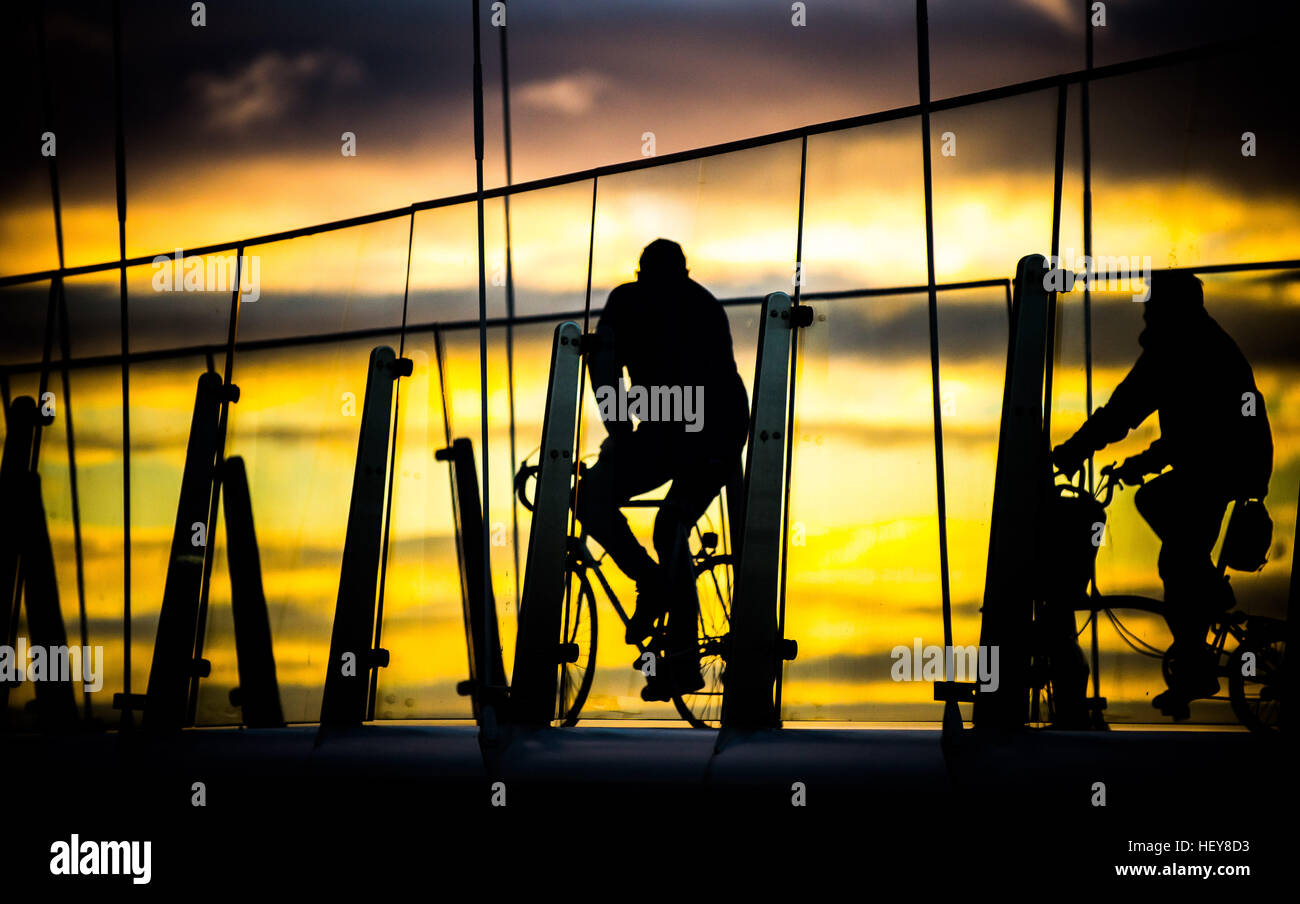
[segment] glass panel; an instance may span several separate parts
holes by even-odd
[[[1057,91],[1051,90],[933,114],[931,123],[935,270],[937,283],[997,278],[1013,275],[1016,263],[1025,253],[1049,254],[1052,224]]]
[[[396,335],[334,343],[238,351],[235,381],[241,390],[240,401],[231,408],[226,454],[243,456],[246,466],[283,711],[287,722],[315,721],[319,715],[325,669],[337,597],[370,349],[378,345],[398,346]],[[227,693],[237,682],[228,584],[224,579],[211,587],[206,655],[212,662],[212,676],[201,684],[200,721],[231,721]],[[224,521],[214,533],[218,551],[226,546]]]
[[[586,280],[591,236],[592,182],[585,181],[515,196],[510,203],[510,222],[516,315],[522,317],[551,314],[581,315],[585,304]],[[504,230],[493,232],[487,246],[489,283],[495,274],[505,272]],[[598,311],[604,300],[593,291],[592,308]],[[606,188],[607,180],[602,180],[600,189]]]
[[[364,330],[377,331],[395,330],[400,327],[410,229],[409,218],[399,217],[387,221],[246,249],[248,276],[240,281],[244,294],[240,309],[238,342],[242,343]]]
[[[3,200],[3,209],[0,213],[0,274],[16,274],[56,268],[58,264],[51,199],[48,160],[40,153],[44,144],[42,135],[46,128],[39,74],[42,70],[37,52],[35,15],[10,20],[0,39],[0,51],[6,60],[7,110],[7,132],[9,139],[0,150],[0,196]],[[60,150],[67,144],[59,139],[54,148]]]
[[[797,379],[785,633],[799,642],[799,657],[786,666],[782,692],[782,717],[789,720],[904,719],[939,718],[929,682],[892,682],[890,653],[898,644],[911,648],[915,637],[927,644],[943,644],[939,564],[927,297],[913,295],[813,303],[817,320],[804,334]]]
[[[432,460],[433,452],[464,436],[473,444],[480,494],[483,470],[478,330],[466,326],[442,334],[443,358],[440,379],[435,335],[425,332],[408,337],[407,356],[415,360],[415,375],[403,384],[398,436],[412,448],[399,448],[394,497],[383,636],[394,663],[379,676],[376,718],[471,718],[470,700],[456,695],[456,684],[468,677],[467,639],[463,618],[449,464]],[[504,328],[493,328],[488,335],[489,427],[489,493],[487,516],[491,537],[492,582],[507,680],[513,659],[518,586],[513,540],[510,448]],[[529,361],[534,343],[516,333],[516,363]],[[539,418],[536,434],[540,435],[540,407],[520,407]],[[520,543],[526,542],[528,522],[520,520]]]
[[[802,274],[804,294],[869,288],[923,285],[927,280],[922,149],[919,118],[910,119],[809,137],[806,176]]]
[[[1275,85],[1250,57],[1203,63],[1098,81],[1092,86],[1094,227],[1094,250],[1098,256],[1132,258],[1158,268],[1295,258],[1300,239],[1300,179],[1291,163],[1300,153],[1300,138],[1288,116],[1273,101]],[[1242,136],[1249,131],[1255,137],[1254,156],[1242,156],[1251,149]],[[1137,143],[1131,138],[1138,130],[1145,137]]]
[[[668,238],[681,244],[691,276],[720,299],[742,296],[762,296],[773,291],[792,291],[797,222],[801,142],[790,142],[602,178],[598,190],[595,251],[593,267],[593,308],[599,307],[615,285],[634,279],[641,250],[656,238]]]
[[[130,268],[127,273],[131,354],[183,347],[207,346],[210,352],[132,361],[130,369],[132,687],[138,693],[147,686],[171,549],[199,376],[210,369],[223,374],[233,274],[233,257],[224,263],[219,255],[203,259],[195,258],[167,268],[150,264]],[[210,280],[221,279],[220,290]]]
[[[63,376],[61,346],[55,337],[47,389],[53,394],[54,422],[42,430],[39,473],[55,566],[59,605],[69,644],[86,644],[100,649],[99,689],[89,693],[91,718],[110,724],[117,722],[111,707],[112,695],[123,690],[122,601],[122,506],[121,377],[119,365],[91,367],[74,364]],[[83,356],[82,325],[91,318],[86,314],[108,301],[114,314],[110,322],[100,323],[99,343],[116,343],[116,274],[112,274],[112,297],[105,298],[103,277],[76,277],[66,280],[65,293],[70,320],[70,350],[75,359]],[[76,547],[72,508],[71,461],[76,465],[83,568],[84,616],[77,578]],[[38,395],[40,381],[39,367],[28,367],[7,377],[10,395]],[[9,699],[11,714],[18,717],[22,706],[34,695],[26,683],[12,690]],[[27,635],[25,605],[18,634]],[[39,349],[22,353],[24,359],[41,358]],[[80,687],[76,693],[79,706],[86,700]]]
[[[68,316],[69,348],[73,361],[107,355],[118,359],[111,363],[71,367],[67,390],[60,388],[64,403],[64,431],[72,426],[82,540],[87,629],[90,643],[104,647],[104,680],[102,689],[92,696],[93,717],[113,725],[119,714],[111,709],[112,694],[124,690],[123,600],[124,596],[123,525],[123,465],[122,382],[120,360],[120,305],[118,272],[70,277],[64,287]],[[72,616],[77,598],[74,561],[71,575],[62,559],[67,550],[70,525],[61,513],[57,521],[51,518],[52,537],[57,536],[64,552],[55,552],[59,568],[59,590],[70,637],[74,634]],[[132,692],[144,692],[144,686],[132,684]]]
[[[459,323],[477,322],[479,314],[478,281],[477,220],[476,203],[468,203],[417,212],[412,242],[408,324]],[[504,204],[500,198],[485,201],[484,219],[485,248],[493,248],[485,256],[486,296],[488,319],[504,317],[506,313],[504,241]]]
[[[242,455],[247,472],[284,716],[289,722],[317,720],[337,595],[370,349],[383,344],[397,349],[410,220],[402,218],[352,229],[248,249],[251,275],[260,266],[255,302],[246,297],[240,312],[240,343],[233,373],[241,398],[230,410],[227,456]],[[212,676],[201,684],[199,720],[219,723],[234,718],[227,691],[237,683],[228,583],[224,576],[212,585],[205,654],[212,662]],[[224,569],[225,525],[215,529],[216,567]],[[332,335],[347,330],[368,330],[366,337],[334,339]],[[331,335],[330,340],[301,341],[313,335]]]
[[[10,366],[19,364],[38,367],[42,361],[46,335],[46,324],[50,294],[50,281],[45,280],[34,283],[22,284],[0,288],[0,320],[6,328],[0,331],[0,365]]]
[[[1007,356],[1008,312],[1006,291],[1002,288],[944,291],[938,295],[938,321],[949,575],[953,617],[953,641],[956,646],[978,645],[987,570],[991,520]]]

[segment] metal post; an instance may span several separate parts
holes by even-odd
[[[33,647],[48,650],[47,669],[56,670],[54,650],[67,650],[67,636],[60,608],[53,555],[41,493],[40,476],[34,473],[22,474],[21,503],[23,539],[22,566],[29,638]],[[82,679],[69,669],[69,680],[63,681],[57,673],[43,675],[43,680],[35,681],[37,722],[42,731],[65,732],[75,729],[79,718],[74,688]],[[84,661],[80,667],[84,676]]]
[[[921,113],[923,179],[927,258],[927,306],[932,392],[932,411],[936,477],[936,513],[938,530],[941,603],[945,650],[953,646],[946,508],[946,487],[941,395],[936,273],[934,247],[932,162],[931,157],[931,105],[928,6],[926,0],[916,0],[916,28],[918,71],[918,89]],[[958,702],[966,692],[961,689],[950,674],[945,674],[946,680],[935,684],[935,698],[945,702],[943,722],[946,739],[961,730],[962,722]]]
[[[230,703],[241,708],[243,724],[253,727],[277,727],[285,725],[279,695],[269,617],[261,578],[260,557],[255,532],[247,474],[242,457],[235,456],[224,461],[222,486],[227,542],[227,555],[231,586],[231,605],[234,627],[239,685],[230,691]]]
[[[999,438],[980,645],[1000,648],[1001,677],[998,691],[976,694],[974,719],[977,727],[1015,727],[1024,724],[1028,713],[1030,634],[1033,612],[1032,551],[1036,548],[1043,459],[1042,401],[1047,334],[1048,293],[1043,283],[1048,270],[1044,256],[1031,254],[1019,260],[1014,288],[1013,317]]]
[[[375,617],[376,593],[381,551],[385,484],[394,384],[398,376],[411,376],[412,361],[398,357],[391,348],[383,345],[371,351],[336,608],[320,718],[321,726],[359,725],[365,718],[370,669],[387,665],[387,651],[371,647]]]
[[[187,723],[191,677],[205,674],[206,661],[193,657],[206,553],[209,507],[212,500],[220,402],[224,383],[218,373],[206,372],[199,376],[164,590],[145,701],[143,725],[151,729],[178,729]],[[134,709],[134,702],[127,698],[126,704]]]
[[[130,698],[132,683],[132,655],[131,576],[132,557],[131,540],[132,519],[131,510],[131,455],[129,357],[130,351],[126,245],[127,187],[126,179],[121,31],[121,0],[114,0],[112,7],[113,17],[115,140],[115,189],[118,220],[119,321],[121,360],[122,436],[122,507],[123,519],[122,538],[123,586],[123,695]],[[123,720],[129,719],[128,711],[123,710]]]
[[[780,720],[775,704],[774,687],[783,652],[779,644],[778,615],[783,525],[785,435],[788,428],[787,393],[795,317],[791,297],[781,292],[768,294],[761,319],[745,476],[745,520],[741,541],[743,556],[738,567],[735,602],[733,606],[722,714],[723,728],[745,730],[777,726]]]
[[[785,636],[790,502],[794,448],[794,430],[797,380],[800,344],[792,338],[787,405],[785,455],[785,467],[783,479],[783,513],[778,604],[778,637]],[[793,306],[799,308],[802,285],[802,257],[805,208],[808,140],[805,134],[801,142],[800,182],[797,220],[795,265],[797,276],[794,287]],[[774,707],[779,719],[783,682],[783,669],[777,669]],[[739,561],[738,555],[733,561]]]
[[[1293,542],[1293,557],[1284,635],[1288,644],[1283,659],[1283,677],[1282,690],[1285,703],[1281,712],[1281,730],[1285,738],[1294,739],[1296,720],[1293,708],[1296,697],[1295,692],[1297,685],[1295,656],[1296,642],[1296,626],[1300,621],[1300,617],[1295,613],[1300,602],[1300,555],[1295,554]],[[1297,519],[1296,524],[1300,524],[1300,500],[1297,504]]]
[[[555,717],[557,704],[557,671],[560,660],[561,615],[564,595],[570,494],[576,456],[575,435],[579,403],[578,390],[581,372],[580,326],[568,320],[555,328],[536,488],[535,507],[531,526],[510,695],[510,720],[523,724],[548,724]]]
[[[241,295],[242,264],[245,248],[241,245],[235,250],[235,272],[228,324],[228,331],[224,362],[224,380],[215,445],[213,485],[207,521],[207,530],[210,534],[215,529],[221,494],[221,485],[231,403],[239,402],[239,388],[232,382]],[[205,551],[193,657],[197,661],[202,660],[206,633],[211,574],[214,562],[212,547],[208,546]],[[188,698],[186,723],[192,725],[196,715],[200,675],[192,675]],[[209,355],[208,368],[214,371],[213,358]]]
[[[25,511],[20,502],[25,478],[28,473],[36,418],[36,403],[30,396],[21,396],[11,401],[6,410],[6,432],[0,468],[0,505],[5,506],[0,515],[0,603],[3,607],[0,611],[0,642],[10,646],[14,645],[22,594],[21,548],[24,542],[25,527],[24,520]],[[7,713],[9,683],[0,682],[0,719]]]
[[[450,446],[434,453],[437,460],[449,462],[454,490],[453,507],[463,599],[463,611],[468,654],[469,680],[458,685],[458,693],[470,696],[475,719],[481,725],[495,721],[505,688],[488,684],[487,676],[506,676],[500,647],[494,596],[491,585],[483,582],[483,559],[487,552],[482,545],[482,516],[472,442],[467,438],[458,438]]]

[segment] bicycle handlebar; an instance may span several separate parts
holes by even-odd
[[[1116,488],[1123,484],[1115,474],[1115,464],[1105,466],[1099,471],[1100,483],[1098,487],[1098,499],[1103,507],[1108,507],[1113,497]]]
[[[527,495],[527,486],[528,480],[536,475],[540,470],[540,466],[523,464],[520,468],[514,479],[514,490],[519,502],[527,511],[532,512],[535,508]]]
[[[1145,482],[1141,479],[1130,481],[1122,480],[1117,473],[1118,466],[1115,462],[1101,468],[1098,473],[1099,481],[1093,494],[1103,507],[1108,507],[1112,500],[1116,489],[1125,486],[1140,486]],[[1070,483],[1070,487],[1080,494],[1084,493],[1084,488]],[[1055,476],[1063,476],[1058,470]]]
[[[534,509],[534,504],[528,497],[527,488],[529,480],[535,477],[541,469],[540,465],[533,465],[523,464],[516,475],[514,482],[514,491],[521,505],[531,513]],[[579,476],[584,474],[590,469],[585,462],[579,461],[577,467]]]

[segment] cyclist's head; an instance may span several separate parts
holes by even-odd
[[[1200,279],[1192,273],[1185,271],[1156,271],[1149,278],[1150,294],[1146,303],[1143,316],[1149,327],[1161,328],[1185,322],[1197,313],[1204,310],[1203,287]]]
[[[642,282],[660,282],[686,278],[688,273],[685,256],[680,246],[675,242],[661,238],[649,243],[641,254],[637,274],[638,280]]]

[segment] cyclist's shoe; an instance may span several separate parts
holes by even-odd
[[[698,668],[692,672],[688,672],[683,675],[675,675],[673,683],[673,688],[679,694],[689,694],[694,693],[704,688],[706,682]]]
[[[1213,674],[1205,673],[1190,680],[1187,687],[1183,689],[1183,694],[1190,699],[1208,698],[1216,695],[1220,689],[1219,681]]]
[[[641,691],[641,698],[648,702],[670,702],[674,692],[669,682],[665,679],[653,678],[648,678],[646,686]]]
[[[1152,701],[1152,705],[1158,709],[1163,715],[1172,717],[1176,721],[1183,721],[1190,717],[1189,701],[1186,697],[1173,689],[1169,689],[1156,696]]]
[[[703,689],[706,683],[698,668],[693,672],[686,672],[682,674],[677,674],[671,679],[653,677],[647,679],[647,683],[641,692],[642,699],[648,702],[670,702],[674,695],[682,695],[691,694]]]
[[[629,619],[625,633],[625,642],[633,645],[651,636],[654,632],[654,622],[666,613],[668,606],[667,595],[663,580],[656,571],[655,576],[638,582],[638,589],[634,612]]]

